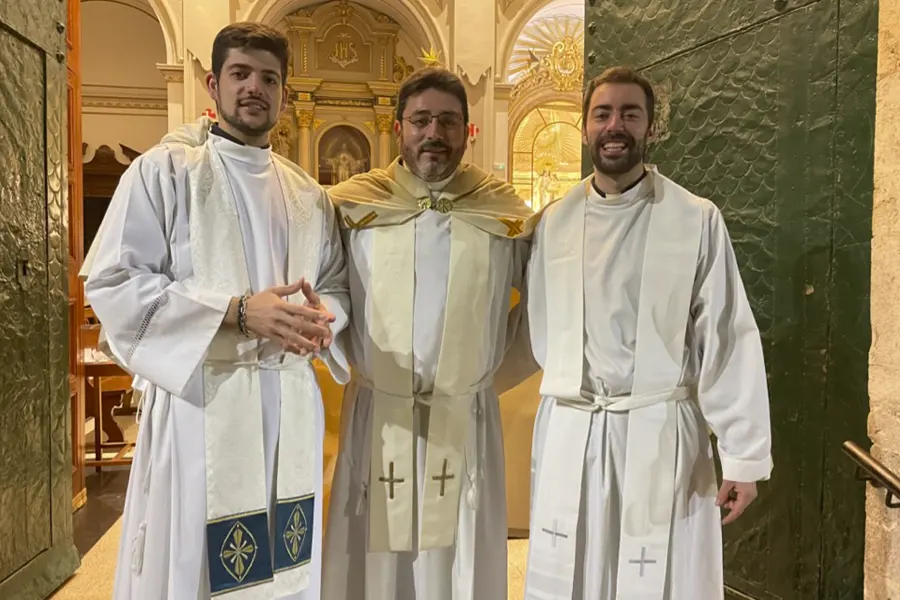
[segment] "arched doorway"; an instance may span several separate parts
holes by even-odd
[[[535,210],[560,197],[581,179],[581,115],[578,108],[567,103],[555,103],[537,107],[527,114],[518,125],[512,146],[513,158],[513,184],[523,199]]]

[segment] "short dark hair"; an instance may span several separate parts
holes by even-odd
[[[592,97],[597,88],[604,84],[635,84],[641,87],[644,92],[646,98],[648,121],[649,126],[653,125],[655,113],[655,95],[652,85],[647,78],[631,68],[620,66],[616,66],[607,69],[589,81],[583,97],[583,107],[582,122],[586,123]]]
[[[218,33],[213,43],[211,60],[213,74],[218,78],[231,49],[249,49],[266,51],[272,54],[279,60],[281,67],[282,82],[286,82],[290,49],[289,41],[286,36],[274,28],[255,22],[239,22],[227,26]]]
[[[401,86],[398,93],[396,112],[396,120],[401,122],[409,98],[430,89],[435,89],[445,92],[454,96],[460,101],[465,125],[469,124],[469,112],[467,94],[462,80],[450,70],[437,67],[427,67],[414,72]]]

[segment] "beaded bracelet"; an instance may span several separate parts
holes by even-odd
[[[250,337],[250,334],[246,327],[246,309],[248,298],[248,296],[244,295],[239,300],[237,312],[237,323],[240,333],[245,337]]]

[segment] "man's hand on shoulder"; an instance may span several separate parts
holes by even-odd
[[[723,525],[727,525],[736,521],[757,496],[757,486],[755,482],[744,483],[724,480],[716,499],[716,505],[729,511],[723,520]]]
[[[309,305],[309,295],[304,305],[293,304],[283,299],[304,290],[304,285],[309,289],[309,284],[302,279],[292,284],[273,287],[253,295],[247,300],[245,323],[247,330],[259,337],[271,339],[281,344],[284,350],[305,356],[321,349],[321,343],[326,339],[330,340],[331,332],[328,324],[334,321],[334,316],[318,308]]]

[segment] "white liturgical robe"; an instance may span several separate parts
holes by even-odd
[[[402,200],[389,194],[378,204],[339,202],[354,195],[352,183],[330,192],[344,218],[353,317],[348,329],[354,376],[344,398],[340,450],[333,483],[323,569],[323,594],[330,600],[477,600],[507,597],[507,530],[503,448],[498,397],[516,378],[500,383],[508,340],[523,331],[519,326],[522,302],[510,313],[511,288],[523,290],[523,278],[531,238],[506,234],[523,229],[501,224],[503,215],[518,212],[521,220],[532,214],[507,186],[484,184],[486,175],[469,167],[462,179],[427,185],[396,163],[384,174],[369,174],[389,189],[400,181]],[[466,221],[465,208],[490,207],[492,201],[497,212],[472,215],[473,222],[496,223],[498,233],[488,233]],[[450,199],[461,190],[488,190],[459,201]],[[450,206],[456,207],[428,211],[421,206]],[[461,381],[448,385],[448,375]],[[447,512],[439,502],[449,499]]]
[[[320,600],[324,410],[310,359],[284,353],[274,341],[245,338],[221,324],[231,298],[307,278],[335,317],[335,334],[347,325],[349,305],[347,271],[333,209],[323,189],[304,173],[268,150],[245,146],[222,135],[207,134],[212,122],[205,118],[168,135],[163,142],[136,159],[122,177],[85,266],[86,295],[103,326],[105,348],[132,374],[143,391],[138,438],[127,493],[114,593],[115,600],[174,600],[211,598]],[[338,341],[320,356],[339,382],[349,381],[349,367]],[[287,300],[303,302],[302,293]]]
[[[544,369],[534,435],[530,539],[525,598],[529,600],[722,600],[724,592],[720,509],[715,505],[717,487],[709,431],[716,434],[725,480],[752,482],[767,479],[772,469],[768,396],[760,337],[744,289],[724,220],[713,203],[694,196],[652,168],[638,185],[623,194],[601,196],[587,180],[545,211],[537,230],[528,273],[530,333],[535,358]]]

